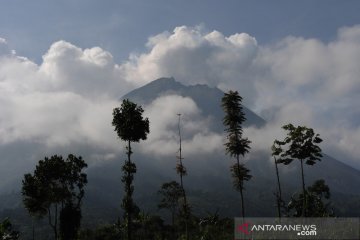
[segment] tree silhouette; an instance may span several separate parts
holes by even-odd
[[[246,119],[243,112],[243,108],[241,104],[242,98],[237,91],[230,91],[227,93],[225,93],[222,99],[222,107],[225,113],[225,116],[223,120],[223,123],[225,127],[225,131],[228,133],[227,138],[227,142],[225,143],[226,153],[232,157],[236,157],[236,164],[231,167],[232,175],[234,179],[234,187],[239,191],[241,196],[241,200],[242,216],[245,217],[244,196],[243,198],[244,185],[244,181],[250,180],[252,176],[248,173],[251,171],[247,169],[244,164],[240,164],[240,155],[244,157],[249,151],[251,142],[246,138],[242,138],[243,132],[242,125]]]
[[[334,215],[333,211],[330,208],[330,204],[329,200],[331,195],[329,187],[325,183],[324,179],[321,179],[314,182],[312,186],[308,187],[306,191],[306,195],[308,200],[308,205],[307,203],[306,208],[307,217],[333,217]],[[288,205],[289,212],[290,211],[294,210],[293,216],[298,217],[302,215],[303,210],[303,206],[304,194],[303,193],[296,196],[297,195],[292,196],[291,200]]]
[[[58,214],[62,215],[67,206],[71,205],[80,215],[71,221],[76,221],[72,227],[72,234],[70,237],[75,237],[80,225],[81,215],[81,205],[84,194],[84,188],[87,182],[87,175],[81,171],[88,165],[81,158],[70,154],[65,161],[62,156],[54,155],[49,158],[45,156],[44,160],[40,160],[33,174],[25,174],[22,184],[23,203],[31,215],[42,217],[48,214],[48,221],[54,232],[55,239],[58,239]],[[70,221],[69,217],[63,216],[60,220],[60,225],[65,226],[69,220]],[[70,234],[63,233],[68,236]],[[65,230],[63,227],[61,230]]]
[[[179,173],[180,179],[180,186],[182,191],[182,195],[183,199],[182,206],[180,213],[180,216],[184,219],[185,229],[185,233],[186,239],[189,239],[188,222],[190,215],[190,207],[187,201],[186,191],[185,190],[183,182],[183,177],[187,175],[187,172],[185,167],[183,164],[182,147],[182,141],[180,123],[181,118],[181,114],[178,114],[178,126],[179,144],[179,148],[177,158],[178,161],[176,167],[176,171],[178,175]]]
[[[281,209],[285,208],[285,203],[282,198],[282,194],[280,180],[278,165],[279,163],[276,158],[276,156],[279,156],[282,152],[282,150],[280,146],[278,145],[277,140],[275,140],[272,146],[272,155],[274,159],[274,163],[276,172],[278,189],[276,193],[275,193],[277,205],[278,217],[281,218]]]
[[[1,222],[0,223],[0,239],[5,240],[18,240],[19,238],[19,232],[13,229],[13,227],[9,219],[7,218]]]
[[[127,236],[128,240],[132,240],[132,220],[135,215],[139,213],[139,209],[133,201],[132,196],[134,190],[134,186],[132,184],[136,171],[136,167],[135,163],[131,162],[131,154],[133,153],[131,147],[131,142],[138,142],[141,140],[146,140],[147,136],[149,132],[149,122],[148,117],[144,119],[142,115],[144,110],[141,107],[125,98],[122,103],[120,108],[113,109],[113,119],[112,124],[115,128],[118,137],[127,143],[126,149],[127,159],[124,164],[122,168],[123,174],[122,181],[125,185],[125,195],[122,202],[122,207],[125,212],[124,217],[127,222]]]
[[[321,153],[321,148],[317,144],[321,143],[322,139],[320,138],[319,134],[315,134],[314,130],[312,128],[308,128],[304,126],[300,126],[296,127],[291,124],[286,124],[282,128],[287,131],[287,135],[283,141],[275,140],[274,144],[276,145],[277,150],[273,156],[278,156],[277,162],[287,165],[291,163],[295,159],[299,159],[301,166],[301,170],[303,197],[303,208],[302,216],[307,216],[307,209],[306,205],[308,201],[306,193],[305,185],[304,172],[304,162],[308,165],[314,165],[317,161],[321,161],[322,154]]]
[[[164,183],[161,188],[158,192],[162,197],[160,204],[157,206],[161,209],[167,209],[171,212],[171,216],[173,232],[174,232],[175,224],[175,215],[179,207],[179,200],[182,196],[183,195],[183,191],[179,183],[175,181],[170,181],[172,182]],[[175,238],[174,234],[173,237]]]

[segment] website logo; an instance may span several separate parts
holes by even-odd
[[[360,218],[280,218],[248,218],[244,220],[243,218],[235,218],[235,240],[246,239],[319,239],[323,240],[356,239],[360,239]]]
[[[250,223],[246,222],[247,223],[244,223],[240,225],[237,226],[237,231],[241,232],[247,235],[248,235],[252,232],[250,230],[249,232],[249,227]]]

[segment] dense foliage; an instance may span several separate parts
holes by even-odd
[[[75,237],[80,226],[81,212],[81,204],[85,193],[84,188],[87,183],[87,175],[81,171],[88,166],[81,157],[70,154],[66,159],[59,155],[50,156],[50,158],[46,157],[39,161],[33,174],[25,174],[22,184],[22,188],[23,202],[26,208],[31,215],[41,218],[48,214],[49,225],[53,228],[55,240],[58,238],[58,230],[59,212],[60,214],[60,228],[62,239],[71,239]]]

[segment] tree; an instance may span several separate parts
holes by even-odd
[[[247,138],[243,138],[243,132],[242,125],[246,119],[243,112],[243,108],[241,104],[242,98],[237,91],[230,91],[227,93],[225,93],[222,99],[222,107],[225,113],[225,116],[223,120],[223,123],[225,127],[225,131],[228,133],[227,138],[227,142],[225,143],[226,153],[232,157],[236,157],[236,164],[231,167],[232,175],[234,179],[234,185],[235,189],[239,191],[241,196],[241,202],[242,216],[245,217],[244,196],[243,198],[244,185],[244,181],[250,180],[252,176],[249,174],[250,170],[245,167],[245,165],[240,163],[240,156],[245,156],[245,154],[249,152],[250,146],[251,141]]]
[[[122,181],[125,185],[125,195],[123,199],[122,206],[125,212],[124,217],[127,221],[127,236],[128,240],[131,240],[132,226],[132,220],[135,215],[139,213],[139,210],[132,198],[134,187],[132,184],[136,171],[136,167],[135,163],[131,162],[131,154],[133,153],[131,147],[131,142],[138,142],[141,140],[146,140],[147,136],[149,132],[149,122],[148,117],[144,119],[142,115],[144,111],[142,107],[132,102],[125,98],[122,103],[120,108],[113,109],[113,119],[112,124],[115,128],[118,137],[127,143],[126,149],[127,159],[124,164],[122,168],[123,174]]]
[[[170,181],[172,182],[164,183],[161,188],[158,192],[162,197],[160,204],[157,206],[161,209],[167,209],[171,212],[171,216],[173,232],[174,232],[175,222],[175,215],[179,207],[179,200],[182,196],[183,195],[183,191],[181,187],[178,182],[174,181]]]
[[[214,213],[207,213],[207,216],[203,217],[198,220],[199,230],[199,235],[197,239],[206,240],[213,240],[232,239],[233,237],[232,233],[233,234],[231,230],[233,229],[233,219],[226,218],[222,219],[219,214],[218,210]]]
[[[329,200],[331,195],[329,187],[325,183],[324,179],[321,179],[314,182],[312,186],[308,187],[306,191],[306,195],[308,200],[308,205],[307,203],[306,208],[307,217],[333,217],[334,215],[333,211],[330,208],[330,204]],[[305,195],[303,193],[296,196],[297,195],[292,196],[291,200],[288,205],[289,212],[290,211],[294,210],[293,216],[300,217],[303,211],[303,200]]]
[[[319,134],[315,134],[314,130],[312,128],[308,128],[304,126],[300,126],[296,127],[291,124],[286,124],[282,128],[287,131],[287,135],[283,141],[275,140],[274,144],[276,144],[277,151],[275,152],[274,156],[278,156],[277,162],[286,165],[290,164],[295,159],[300,160],[302,182],[303,198],[303,208],[302,216],[307,216],[306,205],[308,201],[306,193],[304,174],[304,162],[308,165],[314,165],[317,161],[321,161],[322,154],[321,153],[321,148],[317,145],[322,142]]]
[[[177,174],[179,174],[180,178],[180,186],[182,191],[182,195],[183,199],[182,206],[180,213],[180,216],[184,219],[185,229],[185,233],[186,239],[189,239],[188,220],[189,222],[190,212],[190,206],[188,205],[186,193],[183,182],[183,176],[186,176],[187,174],[186,168],[183,164],[182,147],[182,141],[180,123],[181,118],[181,114],[178,114],[178,126],[179,144],[179,148],[178,152],[179,154],[177,157],[178,163],[177,161],[176,170]]]
[[[74,206],[72,202],[67,202],[64,207],[60,213],[60,229],[61,239],[64,240],[71,240],[75,239],[77,235],[80,228],[81,215],[81,211],[79,207],[78,206]]]
[[[275,193],[277,205],[278,215],[279,218],[281,218],[281,209],[285,208],[285,203],[282,198],[282,194],[280,180],[279,172],[278,167],[279,162],[277,161],[276,156],[280,155],[282,152],[282,151],[281,147],[279,147],[276,140],[275,141],[272,146],[272,155],[274,159],[275,168],[276,172],[278,188],[277,192]]]
[[[13,227],[9,219],[7,218],[1,222],[0,223],[0,239],[5,240],[18,240],[19,238],[19,232],[13,229]]]
[[[23,203],[31,215],[41,217],[48,215],[48,221],[54,232],[55,239],[58,239],[58,214],[63,215],[60,219],[60,225],[65,226],[70,219],[66,216],[64,211],[71,205],[80,215],[76,220],[77,222],[73,226],[74,227],[72,237],[77,234],[80,224],[81,216],[81,205],[84,194],[84,188],[87,182],[87,175],[81,171],[88,165],[80,158],[70,154],[65,161],[62,156],[54,155],[49,158],[47,157],[39,161],[33,174],[25,174],[22,184]],[[64,231],[60,233],[63,235]]]

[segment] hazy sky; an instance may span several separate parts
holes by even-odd
[[[220,2],[216,0],[194,0],[190,1],[166,0],[107,0],[103,1],[93,0],[62,0],[58,1],[36,0],[31,1],[21,0],[2,0],[0,10],[0,33],[2,37],[8,40],[10,46],[20,54],[40,62],[42,56],[53,42],[60,40],[65,40],[83,48],[99,46],[111,52],[118,62],[124,60],[132,51],[142,51],[148,37],[166,30],[170,31],[176,27],[182,25],[193,26],[202,24],[208,29],[221,31],[225,36],[240,32],[245,32],[255,37],[260,44],[266,44],[277,41],[289,35],[296,36],[317,38],[325,41],[334,40],[338,27],[351,26],[360,22],[360,3],[356,0],[341,1],[337,0],[306,0],[302,1],[272,0],[255,1],[229,0]]]
[[[185,84],[204,83],[224,90],[237,89],[243,97],[245,104],[268,121],[268,125],[261,129],[249,128],[244,131],[252,141],[252,151],[268,151],[274,139],[284,136],[280,127],[288,122],[314,127],[324,139],[323,150],[336,158],[360,169],[360,67],[360,1],[238,1],[173,1],[165,0],[121,1],[75,0],[47,1],[3,0],[0,9],[0,187],[32,168],[36,161],[46,155],[71,152],[87,156],[88,160],[100,161],[114,158],[121,150],[111,125],[111,110],[117,105],[119,97],[133,89],[161,77],[172,77]],[[223,137],[207,128],[209,119],[204,119],[195,103],[190,99],[177,96],[170,96],[162,100],[158,99],[145,106],[147,117],[154,120],[148,141],[139,147],[141,151],[161,155],[173,153],[177,143],[176,132],[171,131],[177,111],[182,108],[184,118],[184,131],[188,133],[188,138],[183,140],[188,152],[201,152],[221,151]]]

